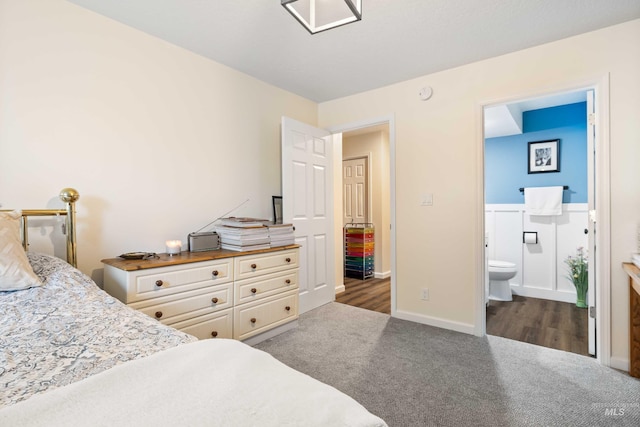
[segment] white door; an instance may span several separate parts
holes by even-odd
[[[350,223],[363,223],[368,222],[367,209],[367,173],[367,158],[356,158],[354,159],[344,160],[342,166],[343,172],[342,176],[343,184],[343,225]]]
[[[589,310],[588,325],[588,353],[596,357],[596,321],[595,317],[596,297],[596,265],[595,261],[596,257],[595,232],[596,234],[595,187],[595,113],[594,90],[587,90],[587,138],[588,202],[589,216],[587,234],[588,232],[588,294],[587,294]]]
[[[294,224],[296,243],[300,245],[300,269],[299,273],[300,295],[300,314],[335,300],[335,273],[333,175],[333,138],[328,131],[316,128],[283,116],[281,131],[282,153],[282,176],[283,222]]]

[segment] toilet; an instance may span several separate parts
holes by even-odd
[[[516,264],[507,261],[489,260],[488,263],[489,289],[489,299],[500,301],[512,301],[512,293],[509,281],[511,279],[517,275]]]

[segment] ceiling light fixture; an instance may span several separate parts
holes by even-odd
[[[312,34],[316,33],[361,20],[362,14],[362,0],[281,0],[281,4]]]

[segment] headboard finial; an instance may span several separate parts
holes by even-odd
[[[79,193],[73,188],[66,188],[62,189],[59,195],[60,199],[66,203],[74,202],[78,200],[79,198]]]
[[[66,209],[67,213],[66,223],[67,227],[67,261],[76,268],[77,266],[77,258],[75,221],[75,203],[79,198],[79,193],[73,188],[65,188],[60,191],[59,198],[67,205]]]

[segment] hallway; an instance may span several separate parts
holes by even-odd
[[[336,302],[383,313],[390,314],[390,278],[382,279],[371,279],[363,280],[344,277],[345,292],[336,295]]]

